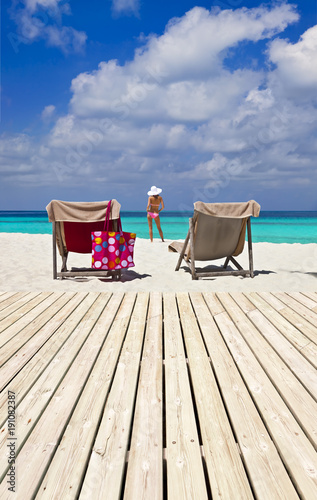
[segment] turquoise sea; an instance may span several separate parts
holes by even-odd
[[[291,243],[317,243],[317,212],[303,212],[262,211],[259,218],[252,218],[252,238],[254,242]],[[51,225],[48,220],[46,211],[0,211],[0,232],[13,233],[46,234],[51,234],[52,230]],[[188,230],[188,219],[192,216],[192,212],[172,212],[164,211],[161,215],[161,224],[165,239],[184,239]],[[134,232],[141,238],[148,238],[148,226],[145,212],[126,212],[122,211],[121,216],[123,230]],[[159,238],[154,222],[154,238]]]

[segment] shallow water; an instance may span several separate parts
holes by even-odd
[[[317,243],[317,212],[264,212],[261,213],[259,218],[252,218],[252,238],[254,242],[289,243]],[[51,234],[52,227],[48,220],[46,211],[0,211],[0,232],[11,233],[46,234]],[[161,224],[165,239],[184,239],[188,230],[188,220],[193,214],[189,212],[172,212],[164,211],[161,215]],[[148,238],[148,225],[145,212],[122,212],[121,217],[123,229],[127,231],[135,232],[139,238]],[[160,238],[154,222],[153,227],[154,238]]]

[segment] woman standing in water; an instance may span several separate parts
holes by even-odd
[[[160,221],[159,212],[164,209],[164,203],[162,198],[160,194],[163,190],[154,186],[152,186],[150,191],[147,194],[149,195],[147,209],[147,218],[149,226],[149,233],[151,242],[153,242],[153,228],[152,223],[154,219],[161,238],[164,243],[163,233],[161,228]],[[160,207],[161,204],[161,209]]]

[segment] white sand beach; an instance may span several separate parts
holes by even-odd
[[[135,267],[123,271],[121,281],[115,282],[108,278],[102,279],[94,277],[52,280],[52,239],[50,235],[18,234],[0,233],[1,258],[0,265],[0,291],[101,291],[121,291],[125,292],[132,291],[247,291],[317,291],[317,244],[287,244],[253,243],[255,278],[245,278],[238,276],[227,276],[192,280],[184,262],[178,272],[174,271],[179,254],[168,252],[169,240],[163,243],[159,240],[151,241],[137,238],[134,257]],[[71,253],[68,260],[68,270],[72,267],[90,267],[91,256]],[[243,252],[237,259],[243,267],[248,265],[247,244]],[[213,265],[223,265],[223,260],[209,263]],[[58,271],[61,260],[58,254]]]

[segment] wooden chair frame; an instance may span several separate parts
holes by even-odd
[[[64,253],[66,254],[61,255],[62,259],[62,264],[60,272],[57,271],[57,232],[60,240],[62,239],[60,232],[60,225],[53,221],[52,224],[52,231],[53,253],[53,279],[61,278],[62,279],[70,277],[110,277],[117,282],[121,277],[121,270],[98,270],[90,268],[72,268],[72,270],[67,270],[67,260],[69,252]],[[113,230],[116,231],[118,230],[118,223],[115,218],[113,221]]]
[[[231,261],[237,269],[237,270],[201,272],[196,271],[195,263],[194,240],[194,228],[198,215],[196,212],[193,217],[189,219],[189,230],[187,235],[176,266],[175,271],[179,270],[183,258],[187,264],[190,263],[189,267],[193,281],[205,277],[216,277],[229,275],[236,276],[254,277],[253,260],[252,238],[251,231],[251,224],[250,217],[247,218],[248,250],[249,264],[249,269],[245,271],[232,255],[227,256],[223,266],[225,270]],[[186,260],[184,257],[189,242],[190,248],[190,259]]]

